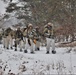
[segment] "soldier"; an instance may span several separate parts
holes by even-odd
[[[12,50],[13,48],[13,31],[10,27],[5,30],[5,34],[4,34],[6,39],[5,43],[5,47],[8,49],[9,49],[9,45]]]
[[[34,42],[33,41],[34,39],[33,34],[34,36],[33,26],[34,25],[30,24],[28,26],[27,32],[26,45],[26,50],[24,51],[26,54],[28,47],[29,44],[31,51],[30,53],[34,53]]]
[[[44,32],[44,36],[46,36],[46,40],[47,44],[46,48],[47,50],[46,54],[49,54],[50,48],[50,44],[52,47],[52,53],[55,54],[56,53],[55,48],[55,46],[54,35],[53,28],[53,24],[52,23],[48,23],[45,27]]]
[[[40,50],[40,34],[39,27],[37,25],[35,28],[34,40],[35,42],[35,50],[38,51]]]
[[[21,30],[20,31],[20,27],[18,27],[15,33],[15,51],[17,51],[17,46],[19,43],[20,51],[22,51],[23,45],[23,34]]]

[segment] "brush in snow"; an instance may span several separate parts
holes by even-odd
[[[54,50],[52,50],[52,54],[56,54],[56,51]]]
[[[76,49],[72,50],[76,53]]]
[[[8,75],[16,75],[13,73],[8,73]]]
[[[24,53],[27,53],[27,50],[24,50]]]
[[[21,72],[25,72],[27,70],[25,66],[26,65],[21,65],[19,68],[20,71],[21,69]]]
[[[66,53],[70,53],[72,50],[72,48],[69,48],[67,52],[66,50]]]
[[[2,59],[0,59],[0,63],[2,63]]]
[[[69,50],[65,53],[70,53],[72,51],[70,50]]]

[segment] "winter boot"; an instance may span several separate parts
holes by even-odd
[[[7,49],[9,49],[8,46]]]
[[[11,49],[13,49],[12,46]]]
[[[17,51],[17,49],[14,50]]]
[[[39,51],[41,49],[37,48],[36,47],[35,51]]]
[[[37,50],[39,51],[40,49],[38,46]]]
[[[49,51],[47,51],[46,54],[49,54]]]
[[[54,50],[52,50],[52,54],[56,54],[56,51]]]
[[[5,46],[4,47],[5,49]]]
[[[27,50],[24,50],[24,53],[27,53]]]

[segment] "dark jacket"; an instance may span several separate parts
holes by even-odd
[[[7,37],[12,30],[11,28],[7,28],[4,33],[5,33],[5,37],[6,35]]]
[[[22,40],[23,40],[23,32],[22,34],[21,30],[17,30],[15,35],[16,37],[17,38],[18,38]]]

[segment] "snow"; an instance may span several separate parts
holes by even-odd
[[[4,3],[2,3],[4,2],[0,0],[0,14],[4,14],[5,12],[5,7],[8,5]]]
[[[17,3],[19,1],[17,0],[12,0],[12,3]]]
[[[5,68],[4,74],[7,74],[9,71],[10,69],[12,73],[19,74],[17,73],[24,74],[32,74],[36,75],[40,74],[38,75],[42,74],[41,75],[45,74],[43,75],[48,74],[61,74],[59,75],[63,74],[67,75],[65,74],[76,74],[76,62],[75,58],[76,60],[76,55],[74,51],[73,50],[69,53],[66,53],[66,51],[70,48],[56,48],[57,53],[56,54],[52,54],[50,49],[50,54],[46,54],[46,48],[44,47],[39,48],[42,50],[38,51],[35,51],[35,54],[31,54],[29,53],[30,51],[28,48],[28,53],[26,54],[22,52],[17,51],[16,53],[15,51],[10,49],[11,50],[7,50],[2,47],[2,44],[0,47],[0,67],[1,65],[3,70]],[[23,71],[20,69],[24,68],[22,67],[25,66],[25,70]],[[6,65],[6,69],[5,67]]]

